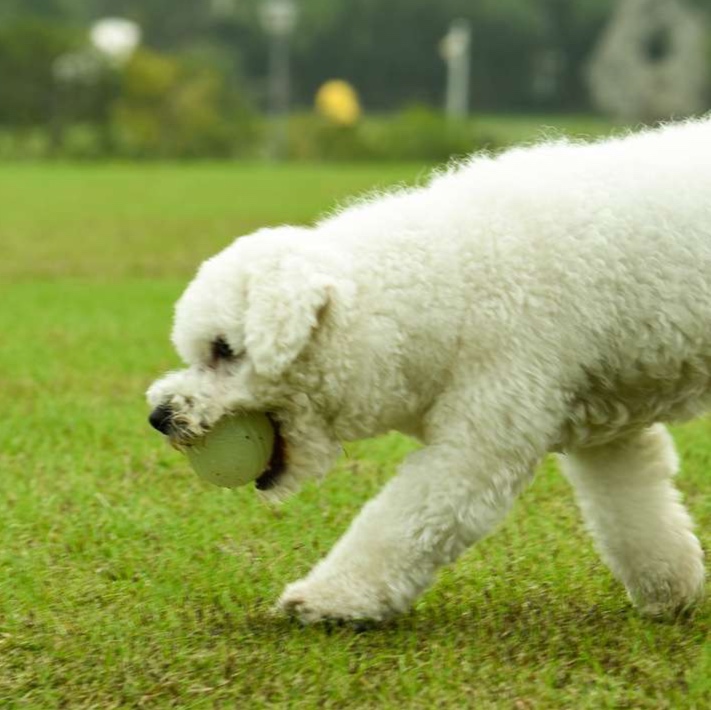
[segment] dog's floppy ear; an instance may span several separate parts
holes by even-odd
[[[252,273],[249,279],[245,328],[245,345],[258,373],[266,377],[277,378],[292,363],[307,345],[329,300],[333,283],[331,279],[318,271],[303,257],[291,254],[282,256],[275,265]]]

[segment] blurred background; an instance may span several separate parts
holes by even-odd
[[[645,123],[697,114],[711,105],[711,0],[329,0],[2,0],[0,7],[0,159],[186,159],[438,161],[479,148],[495,149],[529,137],[543,125],[574,133],[598,134],[620,125]]]

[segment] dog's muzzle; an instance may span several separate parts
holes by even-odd
[[[150,425],[162,434],[167,436],[171,433],[173,426],[173,412],[170,406],[163,404],[155,408],[151,413],[149,417],[149,421]]]

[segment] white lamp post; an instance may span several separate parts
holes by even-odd
[[[469,85],[471,34],[470,21],[463,19],[453,21],[447,34],[441,42],[441,53],[447,65],[447,76],[445,106],[445,113],[449,118],[458,119],[466,118],[468,111]]]
[[[269,112],[272,124],[272,134],[269,152],[272,158],[284,157],[287,140],[287,120],[290,98],[290,39],[296,25],[298,10],[295,0],[262,0],[260,7],[260,18],[264,29],[270,39],[269,50],[269,65],[268,84]]]
[[[93,46],[107,58],[113,65],[119,66],[128,61],[140,42],[141,36],[141,30],[138,24],[130,20],[119,18],[104,18],[93,25],[90,31],[90,38]]]

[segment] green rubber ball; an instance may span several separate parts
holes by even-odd
[[[219,420],[204,437],[185,449],[185,451],[191,465],[200,478],[212,484],[223,487],[232,488],[245,485],[257,479],[267,468],[271,457],[274,444],[274,430],[267,416],[260,413],[229,415]]]

